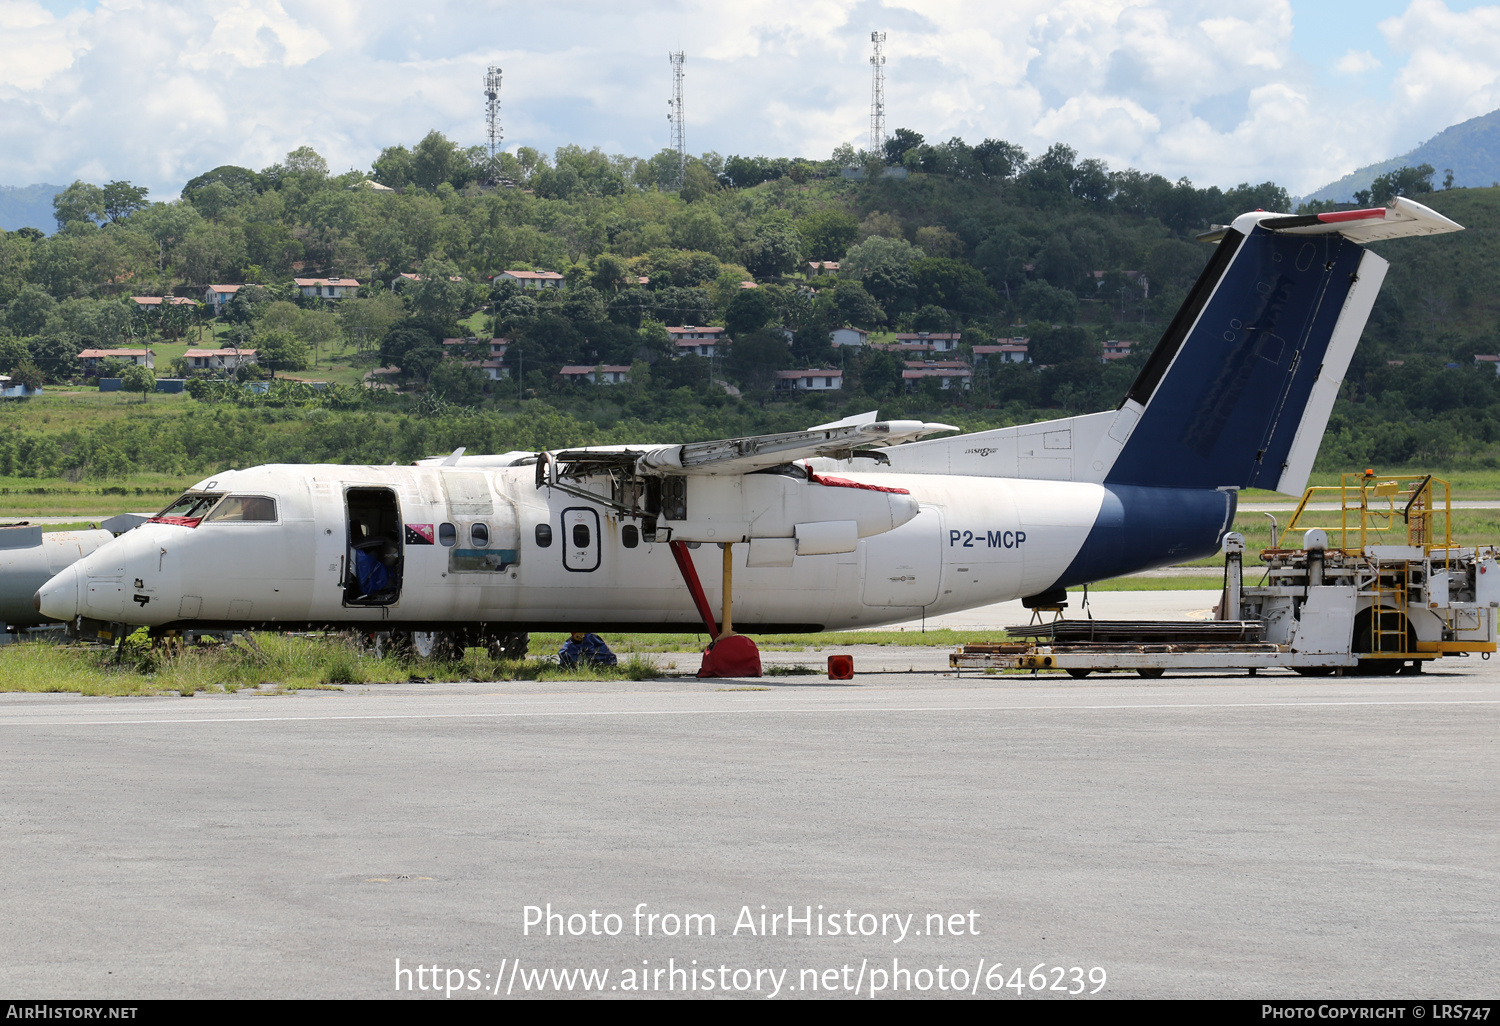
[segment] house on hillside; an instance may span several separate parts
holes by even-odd
[[[1112,340],[1104,341],[1101,362],[1107,363],[1111,361],[1128,358],[1130,356],[1132,343],[1127,340]]]
[[[139,309],[144,310],[158,309],[164,305],[173,306],[194,306],[195,302],[191,298],[181,297],[132,296],[131,299]]]
[[[1476,366],[1481,367],[1492,367],[1499,376],[1500,374],[1500,355],[1485,355],[1475,354],[1473,359]],[[1387,361],[1391,365],[1401,365],[1405,361]]]
[[[562,367],[560,374],[565,381],[607,384],[628,383],[630,367],[625,365],[569,366]]]
[[[294,278],[294,282],[304,297],[334,300],[355,297],[360,286],[358,281],[351,278],[330,277],[328,278]]]
[[[232,372],[245,365],[258,363],[257,353],[255,349],[240,348],[216,349],[215,350],[190,348],[184,354],[184,359],[191,370]]]
[[[1029,363],[1031,359],[1029,352],[1029,338],[1014,338],[1007,340],[997,340],[997,344],[989,345],[977,345],[972,348],[976,363]]]
[[[830,331],[830,343],[837,346],[863,346],[867,344],[871,333],[860,329],[847,326]]]
[[[722,327],[694,326],[666,327],[667,333],[673,342],[677,356],[696,355],[707,357],[715,356],[716,347],[726,341],[726,329]]]
[[[155,370],[155,352],[150,349],[87,349],[80,352],[77,357],[86,376],[97,376],[99,366],[104,360],[114,359]]]
[[[836,369],[819,368],[806,370],[786,370],[774,372],[775,387],[779,389],[798,391],[824,391],[841,389],[843,372]]]
[[[508,280],[516,283],[524,290],[536,290],[545,288],[558,289],[562,288],[565,280],[564,276],[560,273],[548,271],[518,271],[504,271],[495,275],[493,280],[497,282]]]
[[[840,263],[836,261],[811,261],[806,264],[806,273],[808,277],[839,274],[840,269]]]
[[[974,369],[961,361],[940,361],[929,362],[907,361],[906,366],[902,373],[903,383],[908,391],[920,387],[923,379],[934,378],[940,380],[942,389],[971,389]]]
[[[899,333],[895,334],[896,344],[930,344],[931,351],[942,352],[955,350],[958,346],[961,339],[960,333],[947,333],[918,332],[914,333]]]
[[[225,284],[223,285],[210,285],[206,288],[204,301],[211,314],[215,316],[221,315],[229,303],[243,286],[238,284],[232,285]]]

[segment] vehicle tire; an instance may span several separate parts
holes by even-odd
[[[462,657],[463,649],[460,636],[448,631],[437,631],[433,632],[412,632],[410,636],[412,653],[422,659],[437,661],[452,661]]]
[[[1165,668],[1141,668],[1137,670],[1138,676],[1144,679],[1158,679],[1164,676]]]
[[[1066,671],[1069,676],[1076,679],[1082,679],[1087,677],[1094,671],[1091,669],[1079,669],[1069,668]]]
[[[529,651],[529,632],[512,632],[500,634],[492,634],[488,636],[487,648],[491,657],[496,660],[523,660]]]

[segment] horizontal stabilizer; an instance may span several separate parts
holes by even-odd
[[[1407,198],[1396,198],[1390,207],[1300,215],[1245,215],[1236,221],[1236,227],[1245,232],[1248,226],[1239,223],[1254,218],[1259,227],[1282,234],[1295,235],[1339,234],[1350,240],[1361,244],[1397,238],[1438,234],[1463,230],[1463,226],[1421,204]]]

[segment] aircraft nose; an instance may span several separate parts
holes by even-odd
[[[78,570],[76,564],[66,568],[48,581],[38,590],[34,598],[34,604],[38,612],[54,620],[67,621],[73,619],[80,611],[79,595],[80,583]]]

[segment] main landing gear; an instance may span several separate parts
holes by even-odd
[[[762,672],[758,649],[750,638],[734,633],[732,626],[732,543],[719,543],[723,553],[723,601],[721,627],[717,627],[685,541],[671,541],[670,547],[688,589],[712,640],[706,649],[698,678],[738,677],[760,677]]]

